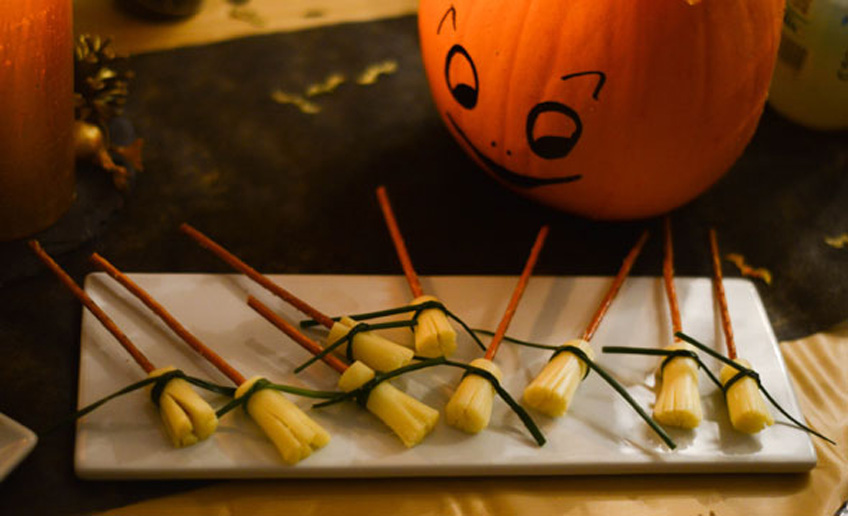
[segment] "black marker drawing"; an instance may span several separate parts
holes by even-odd
[[[455,8],[452,4],[443,16],[438,26],[437,31],[437,35],[440,34],[441,29],[444,22],[447,19],[448,15],[451,15],[451,19],[453,30],[456,31],[456,12]]]
[[[471,57],[462,45],[455,44],[448,52],[445,64],[445,77],[447,85],[454,99],[462,106],[467,109],[472,109],[476,106],[479,93],[479,82],[476,68]],[[453,59],[458,57],[464,59],[470,67],[473,77],[474,84],[470,85],[463,83],[452,85],[450,77],[450,68]]]
[[[563,103],[554,101],[543,101],[532,107],[528,113],[525,124],[526,140],[531,151],[537,156],[546,160],[561,159],[567,157],[577,144],[582,134],[583,128],[582,120],[576,110]],[[446,54],[444,71],[446,84],[453,98],[459,105],[468,110],[474,109],[478,103],[480,88],[478,73],[472,57],[462,45],[454,44]],[[503,181],[516,187],[529,188],[573,182],[582,178],[581,174],[544,178],[528,176],[510,170],[487,156],[477,148],[448,111],[444,114],[455,132],[484,166]],[[534,132],[538,119],[547,114],[564,117],[574,125],[574,129],[569,136],[555,135],[546,135],[536,136]],[[464,59],[470,69],[473,77],[473,84],[462,82],[455,83],[451,79],[451,65],[455,59]],[[599,71],[585,71],[565,75],[561,77],[562,82],[579,77],[597,76],[597,83],[591,97],[596,101],[606,81],[606,73]],[[454,32],[456,28],[456,9],[452,4],[441,19],[437,29],[439,35],[449,15]],[[505,149],[506,156],[512,156],[511,149]],[[497,142],[490,141],[491,148],[497,147]]]
[[[474,154],[491,172],[504,181],[517,187],[526,188],[532,188],[549,185],[566,183],[578,180],[583,176],[579,174],[553,178],[539,178],[522,175],[508,169],[497,163],[477,149],[454,120],[449,113],[446,113],[447,118],[457,133],[468,146]]]
[[[562,103],[550,101],[545,101],[534,106],[528,114],[526,122],[526,137],[531,150],[538,156],[544,159],[557,159],[566,157],[578,142],[582,132],[583,125],[578,113],[570,107]],[[548,136],[534,137],[535,124],[539,116],[546,113],[560,113],[569,119],[576,126],[570,136]],[[598,96],[606,81],[606,74],[600,71],[586,71],[566,75],[560,78],[565,81],[575,78],[589,76],[597,76],[598,81],[592,95],[594,100],[598,100]]]
[[[598,82],[592,96],[593,96],[593,99],[598,100],[598,96],[606,81],[606,76],[604,72],[600,71],[585,71],[566,75],[560,78],[564,81],[574,78],[583,76],[594,75],[598,75]]]
[[[532,152],[543,159],[555,159],[562,158],[568,155],[577,143],[582,133],[582,123],[577,112],[564,104],[558,102],[549,101],[536,104],[528,114],[526,122],[526,135],[529,146]],[[533,133],[536,121],[539,116],[547,113],[560,113],[572,121],[575,128],[570,136],[545,136],[535,137]]]

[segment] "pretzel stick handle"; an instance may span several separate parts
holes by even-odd
[[[274,326],[282,331],[302,347],[314,355],[323,351],[322,347],[307,337],[292,325],[277,315],[266,305],[253,296],[248,296],[247,300],[247,304]],[[349,367],[335,356],[329,354],[322,357],[323,361],[339,373],[342,373]]]
[[[606,293],[592,319],[586,329],[582,337],[583,340],[590,341],[598,328],[604,316],[608,310],[617,294],[623,284],[649,236],[649,231],[645,230],[624,259],[618,272],[612,283]]]
[[[95,266],[109,275],[136,297],[156,315],[185,342],[237,385],[240,385],[246,381],[245,377],[232,367],[221,357],[203,343],[191,333],[148,293],[127,276],[120,271],[99,254],[95,253],[91,255],[90,260]]]
[[[401,265],[414,298],[418,298],[424,294],[419,278],[414,268],[403,237],[390,203],[385,186],[379,186],[376,191],[381,210]]]
[[[73,294],[101,323],[116,339],[146,373],[152,372],[156,368],[147,358],[120,329],[117,325],[63,269],[51,258],[36,240],[30,240],[28,244],[38,257],[59,279]]]
[[[672,234],[670,217],[666,216],[663,221],[664,243],[663,274],[664,284],[667,296],[672,323],[672,332],[675,336],[675,341],[681,340],[675,335],[682,330],[682,325],[678,301],[674,279],[674,259]]]
[[[737,356],[733,331],[724,287],[720,256],[716,232],[712,227],[709,231],[709,237],[711,253],[713,273],[713,281],[714,291],[719,304],[720,313],[729,359],[734,360]]]
[[[550,228],[546,225],[539,230],[535,241],[518,282],[515,287],[508,305],[502,317],[498,327],[487,349],[485,356],[486,360],[493,360],[518,306],[520,300],[529,281],[548,234]]]
[[[293,294],[275,283],[260,273],[205,235],[188,224],[184,223],[180,226],[180,230],[191,238],[202,247],[207,249],[234,269],[244,274],[270,292],[320,324],[328,329],[334,325],[332,319]]]

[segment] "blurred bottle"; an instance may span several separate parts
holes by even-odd
[[[774,109],[791,120],[814,129],[848,129],[848,0],[787,0],[782,36],[777,61],[769,95],[769,102]]]
[[[200,8],[202,0],[119,0],[119,4],[133,13],[160,18],[166,18],[185,17],[195,14]]]

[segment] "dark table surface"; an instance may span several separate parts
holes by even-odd
[[[145,166],[127,199],[115,198],[105,176],[82,176],[81,206],[66,234],[47,234],[45,245],[78,282],[91,270],[85,259],[95,249],[126,272],[230,272],[176,230],[186,220],[218,240],[262,271],[272,273],[398,274],[400,270],[373,193],[379,183],[388,188],[417,269],[422,274],[518,274],[538,225],[549,222],[552,232],[536,271],[543,275],[612,275],[644,226],[659,230],[658,220],[613,223],[589,221],[534,205],[499,186],[472,163],[445,131],[431,102],[419,57],[413,17],[253,38],[134,57],[136,75],[126,115],[145,142]],[[723,251],[743,253],[752,264],[769,268],[776,278],[771,286],[756,282],[775,330],[781,340],[804,336],[845,320],[848,313],[848,250],[826,246],[823,238],[848,232],[848,139],[846,133],[818,133],[797,127],[767,108],[753,141],[729,174],[706,194],[674,213],[677,273],[682,276],[709,275],[705,230],[712,225],[719,230]],[[0,411],[40,433],[38,448],[0,485],[0,514],[83,514],[208,484],[204,481],[150,482],[95,482],[75,479],[72,461],[73,425],[43,433],[75,408],[81,307],[30,255],[22,242],[0,244],[0,390]],[[371,63],[395,59],[399,70],[368,87],[345,83],[336,92],[317,99],[322,111],[312,116],[271,100],[271,90],[298,91],[336,71],[353,77]],[[660,240],[653,237],[633,270],[636,275],[660,274]]]

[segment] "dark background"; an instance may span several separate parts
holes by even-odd
[[[145,166],[128,197],[120,198],[100,170],[80,170],[80,199],[70,215],[40,239],[78,282],[91,270],[85,259],[95,250],[128,272],[230,272],[176,230],[181,222],[191,222],[264,273],[401,273],[374,196],[375,186],[386,184],[415,264],[420,274],[518,274],[539,226],[549,222],[552,232],[535,272],[542,275],[612,275],[644,226],[653,227],[654,235],[633,270],[635,275],[659,275],[661,256],[658,220],[612,223],[589,221],[539,207],[502,188],[475,166],[445,131],[431,101],[419,57],[415,19],[406,18],[274,35],[138,56],[131,60],[136,74],[126,115],[145,142]],[[723,252],[740,252],[754,265],[769,268],[775,276],[772,286],[755,282],[779,339],[792,339],[818,331],[845,320],[848,313],[848,250],[826,246],[823,238],[848,232],[848,140],[845,133],[817,133],[794,125],[767,108],[753,141],[729,174],[706,194],[674,213],[677,275],[709,276],[706,229],[717,227]],[[49,434],[41,433],[75,408],[81,307],[31,256],[22,242],[0,244],[0,411],[40,433],[38,448],[0,486],[0,514],[72,514],[100,510],[203,485],[209,482],[91,482],[76,480],[72,470],[73,431],[71,425]],[[346,82],[335,93],[314,99],[323,110],[314,116],[270,100],[273,89],[297,92],[337,71],[353,78],[370,64],[388,59],[397,60],[400,69],[369,87]],[[725,275],[739,275],[726,264]]]

